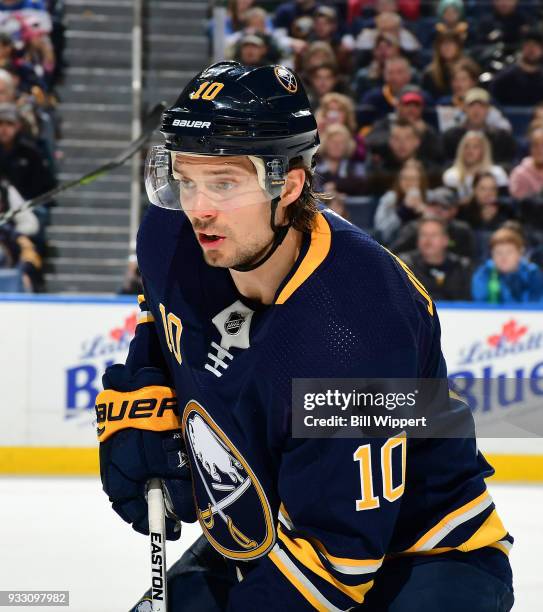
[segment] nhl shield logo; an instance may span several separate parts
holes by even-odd
[[[276,77],[279,82],[288,92],[293,94],[297,92],[298,86],[296,78],[292,72],[286,68],[282,66],[276,66],[274,70]]]
[[[205,535],[217,551],[228,558],[242,560],[255,559],[268,553],[275,541],[275,531],[270,506],[261,484],[242,455],[201,405],[191,400],[185,407],[182,424],[187,450],[192,470],[193,482],[198,517]]]
[[[232,312],[228,317],[224,325],[225,332],[229,335],[237,335],[241,329],[245,321],[246,316],[241,313],[237,312]]]

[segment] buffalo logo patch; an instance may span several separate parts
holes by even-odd
[[[182,424],[192,475],[198,518],[206,537],[217,551],[228,558],[242,560],[255,559],[268,553],[275,540],[275,531],[270,506],[261,484],[243,456],[200,404],[191,400],[185,407]]]
[[[298,89],[298,86],[296,78],[292,72],[286,68],[282,66],[277,66],[274,70],[277,79],[282,86],[290,93],[296,93]]]

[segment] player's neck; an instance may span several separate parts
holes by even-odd
[[[231,269],[229,270],[238,291],[247,298],[266,304],[272,304],[278,288],[294,264],[300,252],[302,241],[302,234],[291,227],[282,243],[268,260],[254,270],[246,272],[241,272]]]

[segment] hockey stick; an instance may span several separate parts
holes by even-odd
[[[5,224],[20,212],[28,210],[48,202],[58,195],[72,188],[83,185],[87,185],[99,177],[120,166],[137,153],[151,137],[154,131],[158,127],[163,112],[166,107],[165,103],[158,103],[145,118],[142,128],[142,132],[140,136],[129,144],[118,156],[79,178],[65,182],[46,192],[24,203],[20,208],[7,211],[0,215],[0,226]]]
[[[165,545],[166,541],[165,518],[165,506],[161,480],[154,477],[148,484],[148,506],[149,530],[151,549],[151,599],[153,612],[167,612],[166,555]]]

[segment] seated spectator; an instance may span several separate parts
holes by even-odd
[[[227,36],[246,28],[246,13],[254,6],[254,0],[228,0],[227,9],[227,15],[225,25],[225,33]]]
[[[365,141],[372,154],[378,153],[383,155],[387,145],[391,125],[398,120],[411,122],[417,129],[421,137],[421,141],[419,149],[419,157],[439,163],[443,160],[443,152],[440,134],[423,119],[423,114],[425,102],[423,92],[415,85],[406,85],[399,97],[396,112],[376,122],[372,130],[366,137]]]
[[[289,55],[291,51],[288,43],[288,39],[280,39],[277,35],[272,36],[269,22],[266,11],[258,6],[245,11],[243,18],[244,27],[233,33],[226,38],[226,43],[225,58],[231,58],[235,56],[238,43],[245,35],[256,34],[261,37],[267,45],[269,49],[268,57],[273,64],[279,62],[283,52]]]
[[[402,225],[408,222],[419,218],[424,210],[428,185],[428,181],[423,165],[418,161],[412,159],[405,162],[397,176],[391,190],[386,192],[380,199],[375,213],[374,224],[378,239],[386,245],[390,245],[395,240]]]
[[[363,108],[361,122],[362,125],[370,125],[377,120],[387,115],[395,110],[400,93],[406,85],[410,83],[412,75],[412,71],[411,66],[408,60],[402,57],[397,57],[386,60],[384,75],[384,85],[370,90],[362,97],[361,104]]]
[[[56,186],[56,181],[49,163],[32,140],[21,134],[21,125],[16,107],[11,103],[0,104],[0,176],[9,182],[21,195],[26,200],[38,196]]]
[[[363,190],[365,185],[363,164],[352,159],[356,148],[356,143],[350,131],[342,124],[333,124],[326,128],[321,137],[322,141],[319,151],[319,158],[315,170],[315,191],[338,192],[348,195],[359,195]]]
[[[518,232],[508,228],[501,228],[494,233],[490,240],[490,246],[491,258],[479,267],[475,272],[472,279],[472,295],[474,300],[482,302],[506,304],[537,302],[543,301],[543,274],[536,264],[528,262],[524,257],[524,242],[522,237]]]
[[[324,133],[328,126],[339,123],[346,126],[355,139],[357,147],[356,148],[355,158],[361,160],[365,158],[365,146],[363,137],[357,133],[357,127],[354,103],[349,97],[338,93],[328,93],[321,99],[321,103],[315,114],[315,118],[317,122],[319,133]]]
[[[499,192],[495,177],[490,172],[484,172],[474,177],[473,190],[473,195],[469,203],[460,210],[458,218],[467,222],[477,235],[477,261],[485,261],[489,255],[488,250],[488,242],[491,234],[501,227],[514,216],[512,208],[499,198]]]
[[[11,222],[11,226],[18,235],[24,235],[28,237],[33,237],[37,235],[40,230],[40,223],[38,218],[33,210],[21,210],[22,206],[24,205],[25,201],[17,190],[4,179],[0,180],[0,213],[4,213],[10,211],[17,211]]]
[[[511,171],[509,189],[511,196],[518,200],[540,196],[543,191],[543,125],[539,125],[530,131],[529,135],[530,151],[530,155],[522,160],[520,164]]]
[[[461,205],[467,204],[472,196],[473,192],[473,180],[476,175],[483,172],[491,172],[495,178],[499,189],[504,190],[508,187],[508,179],[507,174],[503,168],[493,163],[489,141],[483,133],[478,131],[468,131],[462,138],[459,143],[454,163],[443,175],[443,184],[457,192]]]
[[[398,41],[402,52],[408,55],[412,55],[420,49],[420,44],[414,34],[402,26],[402,21],[400,16],[394,12],[383,12],[376,16],[375,21],[375,28],[366,28],[361,31],[355,41],[355,46],[359,51],[369,53],[376,45],[377,40],[379,36],[384,34],[394,36]]]
[[[317,41],[307,45],[303,52],[297,59],[297,71],[301,76],[303,78],[307,80],[308,76],[313,69],[324,64],[336,66],[336,57],[332,48],[327,42]]]
[[[492,0],[492,10],[485,13],[478,22],[477,27],[477,42],[481,45],[488,46],[498,42],[503,43],[506,47],[506,52],[510,52],[516,50],[523,31],[529,24],[528,19],[524,12],[520,9],[518,0]]]
[[[473,88],[466,93],[464,103],[465,118],[460,125],[448,129],[443,135],[443,139],[446,158],[451,160],[455,157],[459,142],[468,131],[480,131],[484,133],[490,142],[493,159],[499,164],[511,164],[515,156],[516,144],[510,132],[503,129],[488,126],[488,117],[491,108],[489,95],[487,91],[481,88]]]
[[[426,202],[422,209],[422,218],[430,217],[438,219],[446,224],[449,241],[448,247],[452,253],[473,260],[476,255],[476,244],[474,232],[467,223],[456,218],[459,210],[459,204],[454,192],[447,188],[440,187],[427,191]],[[413,220],[402,227],[390,248],[395,252],[409,251],[416,248],[417,228],[417,222]]]
[[[448,129],[463,124],[466,116],[464,111],[465,97],[471,89],[477,88],[480,71],[480,67],[468,58],[464,58],[451,67],[451,81],[452,95],[443,97],[438,100],[436,110],[438,118],[439,130],[443,133]],[[486,126],[511,132],[512,128],[509,121],[498,108],[489,104],[486,120]]]
[[[450,33],[455,35],[465,42],[468,36],[468,23],[464,19],[464,5],[462,0],[440,0],[437,10],[437,14],[439,20],[436,24],[436,30],[437,34]]]
[[[293,36],[292,25],[297,19],[304,16],[312,17],[315,11],[319,6],[316,0],[291,0],[281,3],[276,9],[273,21],[274,29],[289,35]]]
[[[436,100],[444,96],[451,95],[451,74],[452,68],[457,62],[465,57],[463,50],[463,41],[458,35],[451,33],[444,33],[437,36],[434,42],[433,49],[433,57],[431,62],[423,72],[422,81],[422,87],[426,91]]]
[[[428,291],[433,300],[456,301],[465,301],[470,300],[470,291],[471,269],[469,260],[448,251],[449,239],[446,223],[438,218],[426,217],[417,222],[417,249],[406,253],[400,253],[400,258],[405,262]]]
[[[350,90],[338,73],[336,65],[330,64],[323,64],[313,68],[307,77],[307,86],[306,90],[312,107],[315,110],[319,105],[323,97],[329,93],[339,93],[349,96]]]
[[[308,38],[309,43],[318,41],[328,43],[334,51],[339,71],[343,74],[350,74],[352,70],[352,45],[350,41],[350,37],[345,38],[342,34],[339,28],[337,13],[333,7],[327,6],[318,6],[313,13],[313,24],[312,31]]]
[[[251,66],[258,67],[273,63],[272,58],[275,52],[270,47],[261,34],[245,34],[239,41],[236,47],[234,59],[247,66]]]
[[[388,34],[379,34],[372,50],[372,58],[368,65],[362,66],[356,73],[354,79],[354,87],[357,99],[362,100],[367,91],[373,88],[378,88],[383,86],[384,82],[384,69],[386,61],[392,58],[401,56],[401,52],[398,39],[394,35]]]
[[[498,104],[506,106],[531,106],[540,102],[543,98],[543,35],[538,31],[531,30],[524,35],[520,55],[513,64],[505,68],[495,75],[490,86],[491,92]]]
[[[408,159],[417,159],[423,162],[425,166],[430,186],[434,187],[441,183],[441,170],[439,165],[435,164],[433,160],[422,159],[420,153],[421,136],[418,130],[411,122],[398,119],[391,127],[389,135],[388,145],[383,155],[375,154],[371,150],[368,162],[368,174],[373,186],[379,195],[390,188],[394,181],[394,177]]]

